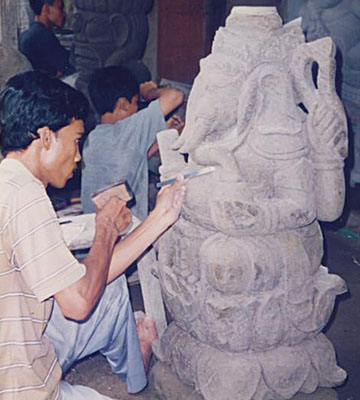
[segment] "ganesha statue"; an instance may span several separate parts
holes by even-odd
[[[166,179],[180,170],[185,172],[213,166],[214,172],[189,181],[180,220],[160,239],[158,250],[158,273],[166,305],[172,317],[172,321],[161,338],[156,354],[163,364],[168,366],[181,382],[192,388],[205,400],[277,400],[290,399],[298,393],[312,393],[319,387],[331,387],[342,384],[347,373],[337,365],[334,347],[322,332],[332,313],[336,296],[347,291],[344,281],[321,265],[323,253],[323,240],[318,221],[333,221],[342,213],[345,191],[343,167],[347,152],[347,128],[345,114],[334,87],[335,62],[333,41],[328,37],[307,44],[298,21],[283,25],[275,7],[234,7],[223,28],[216,33],[211,54],[200,62],[200,72],[194,82],[187,106],[185,129],[179,138],[176,131],[163,131],[158,136],[161,159],[161,179]]]

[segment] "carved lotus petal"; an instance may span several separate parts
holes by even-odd
[[[219,351],[212,351],[201,355],[197,364],[197,386],[206,400],[233,400],[237,399],[246,400],[250,400],[255,393],[259,383],[261,375],[261,370],[259,365],[255,360],[251,360],[247,357],[235,354],[223,353]]]
[[[273,296],[266,296],[265,299],[261,299],[262,303],[256,311],[253,323],[253,336],[254,348],[264,350],[266,350],[280,343],[284,337],[286,329],[284,319],[283,300],[282,296],[277,297]]]
[[[288,347],[279,347],[273,350],[259,354],[259,359],[263,372],[263,376],[267,385],[283,399],[289,399],[297,393],[303,385],[310,372],[310,363],[308,355],[299,349]]]
[[[336,386],[342,383],[345,379],[347,374],[344,370],[337,366],[335,351],[333,346],[329,340],[322,334],[320,334],[310,341],[304,342],[304,347],[309,355],[312,364],[316,370],[319,376],[319,385],[327,387]]]
[[[306,379],[302,387],[301,388],[301,392],[306,393],[311,393],[315,391],[319,384],[319,377],[314,367],[312,366],[311,366],[309,374]]]

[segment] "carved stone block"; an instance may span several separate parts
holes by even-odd
[[[165,131],[158,135],[162,164],[160,171],[163,180],[180,169],[192,170],[207,166],[216,166],[216,172],[188,182],[182,214],[178,222],[159,240],[159,275],[166,304],[174,319],[163,335],[157,355],[185,385],[194,388],[207,400],[282,400],[289,399],[300,393],[310,394],[320,387],[332,387],[342,383],[347,375],[337,364],[333,346],[321,331],[331,316],[336,296],[346,291],[345,282],[322,266],[323,242],[318,220],[332,221],[342,213],[345,192],[343,166],[347,151],[347,128],[344,110],[335,90],[335,48],[330,37],[307,44],[298,22],[284,26],[274,7],[234,7],[224,27],[218,30],[213,43],[211,54],[200,62],[200,73],[196,78],[188,101],[185,128],[180,137],[171,141]],[[188,153],[188,163],[183,162],[178,153]],[[319,73],[313,77],[312,68],[316,63]]]
[[[75,0],[76,10],[73,27],[75,38],[75,53],[76,67],[79,72],[79,77],[76,83],[77,87],[86,92],[89,77],[94,69],[114,65],[118,65],[133,60],[140,60],[143,55],[146,44],[149,29],[148,25],[147,14],[151,9],[154,0],[134,0],[130,1],[108,0]]]

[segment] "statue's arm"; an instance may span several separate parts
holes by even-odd
[[[284,163],[283,168],[275,173],[272,185],[274,193],[268,197],[264,196],[257,199],[255,195],[251,201],[248,197],[244,200],[238,197],[222,199],[219,197],[209,202],[213,222],[216,228],[223,232],[232,236],[270,234],[278,231],[298,228],[306,226],[313,222],[316,218],[314,198],[313,176],[311,166],[306,159],[301,159],[296,161],[292,160]]]

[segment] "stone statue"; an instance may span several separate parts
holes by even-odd
[[[338,79],[338,88],[346,111],[349,119],[349,129],[353,143],[353,149],[351,153],[351,161],[350,186],[360,185],[360,0],[308,0],[301,9],[302,23],[302,27],[309,42],[325,36],[331,36],[337,47],[338,52],[337,57],[339,72],[337,75]]]
[[[74,19],[75,53],[76,68],[79,72],[79,77],[76,83],[77,87],[86,92],[87,84],[89,77],[94,69],[140,59],[142,58],[145,48],[149,30],[147,16],[152,7],[153,0],[75,0],[76,12]]]
[[[162,164],[160,170],[163,180],[178,171],[194,170],[207,166],[216,166],[215,172],[188,182],[185,202],[180,220],[159,241],[159,276],[165,301],[173,319],[162,337],[156,352],[160,360],[169,366],[182,382],[194,388],[207,400],[252,400],[289,399],[298,392],[312,393],[320,386],[331,387],[342,383],[347,375],[337,364],[333,347],[322,331],[332,312],[336,295],[346,292],[345,282],[321,265],[324,241],[317,220],[332,221],[342,213],[345,192],[343,166],[347,151],[347,135],[345,114],[334,87],[334,46],[330,37],[306,44],[299,22],[283,25],[274,7],[234,7],[224,28],[220,28],[215,37],[211,54],[200,62],[200,73],[195,79],[188,103],[185,129],[180,137],[173,131],[165,131],[158,135]],[[313,63],[319,66],[318,76],[312,76]],[[189,153],[186,165],[180,153]]]

